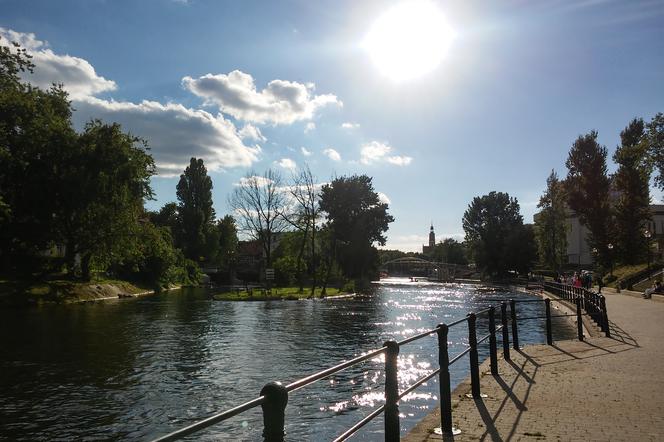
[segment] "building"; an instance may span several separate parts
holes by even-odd
[[[580,223],[579,217],[571,211],[567,219],[568,226],[567,237],[567,251],[568,263],[582,266],[592,264],[594,261],[593,253],[587,242],[588,234],[588,229]],[[651,235],[651,256],[653,260],[662,259],[662,246],[659,241],[664,240],[664,204],[651,204],[650,209],[653,217],[648,221],[644,227],[644,232],[647,230]]]
[[[425,255],[432,255],[434,251],[435,243],[435,236],[433,224],[431,224],[429,236],[429,241],[428,246],[424,245],[422,247],[422,253]]]

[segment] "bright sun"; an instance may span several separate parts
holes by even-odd
[[[423,0],[403,3],[395,6],[379,17],[374,23],[366,37],[363,45],[368,51],[377,68],[385,75],[398,82],[410,80],[421,76],[435,69],[444,58],[454,37],[454,33],[441,12],[431,1]]]

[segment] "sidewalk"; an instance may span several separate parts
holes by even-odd
[[[488,397],[481,399],[466,398],[465,393],[469,386],[463,383],[453,394],[453,423],[462,433],[449,439],[457,441],[478,440],[509,441],[519,440],[606,441],[649,441],[664,440],[664,304],[634,297],[607,293],[607,308],[611,324],[612,338],[599,337],[587,338],[585,342],[571,341],[554,342],[554,346],[538,345],[525,347],[519,352],[511,351],[512,361],[499,360],[499,377],[490,376],[486,363],[482,367],[481,389]],[[437,410],[419,423],[404,440],[410,442],[443,440],[442,436],[434,433],[434,428],[440,427],[440,416]]]

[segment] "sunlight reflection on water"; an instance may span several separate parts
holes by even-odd
[[[206,291],[188,290],[123,302],[47,308],[18,312],[0,311],[0,416],[0,434],[10,440],[59,439],[105,439],[146,440],[255,398],[265,382],[276,380],[288,383],[379,347],[388,339],[402,339],[433,328],[440,323],[453,321],[503,299],[524,296],[489,287],[395,279],[380,281],[370,295],[354,298],[292,302],[214,302]],[[291,394],[286,411],[288,439],[293,440],[331,440],[384,402],[384,354],[379,356]],[[400,391],[438,366],[437,342],[435,334],[402,347],[398,359]],[[258,409],[196,435],[196,440],[261,440],[262,418]],[[435,407],[439,388],[435,377],[400,401],[401,425],[404,432]],[[467,328],[464,323],[450,329],[448,342],[451,358],[467,347]],[[544,324],[530,321],[519,330],[522,342],[544,342]],[[378,418],[355,436],[353,440],[382,440],[382,418]],[[450,368],[453,387],[469,373],[466,356]],[[555,327],[554,340],[573,335],[575,330],[564,322]],[[538,303],[523,304],[523,315],[540,315],[544,308]],[[478,336],[486,335],[487,321],[478,317]],[[481,346],[480,359],[487,358],[488,348]]]

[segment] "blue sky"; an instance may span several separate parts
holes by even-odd
[[[461,218],[471,198],[497,189],[518,198],[525,220],[530,223],[551,168],[564,177],[567,152],[576,136],[594,129],[612,154],[619,140],[619,131],[636,115],[648,120],[664,106],[664,2],[593,0],[432,2],[456,34],[443,61],[433,70],[409,81],[396,82],[376,66],[363,43],[377,17],[404,1],[273,1],[151,0],[135,1],[103,0],[54,1],[0,0],[0,36],[20,41],[34,53],[38,73],[31,79],[36,85],[62,81],[72,96],[77,126],[94,117],[121,122],[126,129],[148,139],[162,175],[152,180],[158,199],[148,205],[153,209],[175,199],[176,177],[192,155],[204,158],[214,182],[213,194],[217,215],[228,213],[226,197],[240,178],[253,170],[260,173],[271,167],[287,176],[307,162],[322,183],[338,175],[365,173],[373,177],[375,188],[387,198],[395,220],[388,233],[388,246],[413,251],[426,241],[429,223],[433,221],[438,237],[462,237]]]

